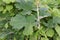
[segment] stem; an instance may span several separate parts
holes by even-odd
[[[38,24],[38,30],[40,27],[40,21],[39,10],[39,0],[36,0],[37,12],[37,24],[38,22],[37,26]]]

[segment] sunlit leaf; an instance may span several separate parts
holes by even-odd
[[[59,36],[60,36],[60,26],[57,25],[55,28],[56,31]]]
[[[54,34],[54,30],[53,29],[49,29],[46,31],[46,35],[50,37],[53,37]]]

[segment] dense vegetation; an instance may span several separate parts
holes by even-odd
[[[60,40],[60,0],[0,0],[0,40]]]

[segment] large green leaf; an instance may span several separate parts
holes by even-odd
[[[27,2],[24,1],[26,0],[17,0],[18,3],[15,4],[16,8],[21,9],[27,10],[31,10],[33,7],[33,3],[29,1]]]
[[[25,17],[20,14],[18,14],[14,17],[12,17],[10,23],[13,27],[13,29],[18,29],[18,30],[22,28],[26,25],[26,22]]]
[[[24,27],[25,25],[25,28],[23,34],[26,35],[32,34],[33,30],[33,26],[35,26],[35,16],[34,15],[28,16],[27,17],[20,15],[22,14],[17,14],[14,18],[13,16],[10,22],[10,23],[13,27],[13,29],[18,29],[18,30]],[[27,29],[28,29],[28,30],[27,31]]]
[[[4,1],[0,0],[0,5],[4,4],[3,3],[3,2]]]

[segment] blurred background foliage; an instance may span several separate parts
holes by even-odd
[[[0,0],[0,40],[60,40],[60,0],[40,0],[39,13],[40,11],[40,17],[44,17],[40,19],[41,22],[40,23],[41,27],[38,29],[36,24],[37,24],[36,20],[37,22],[37,10],[35,0]]]

